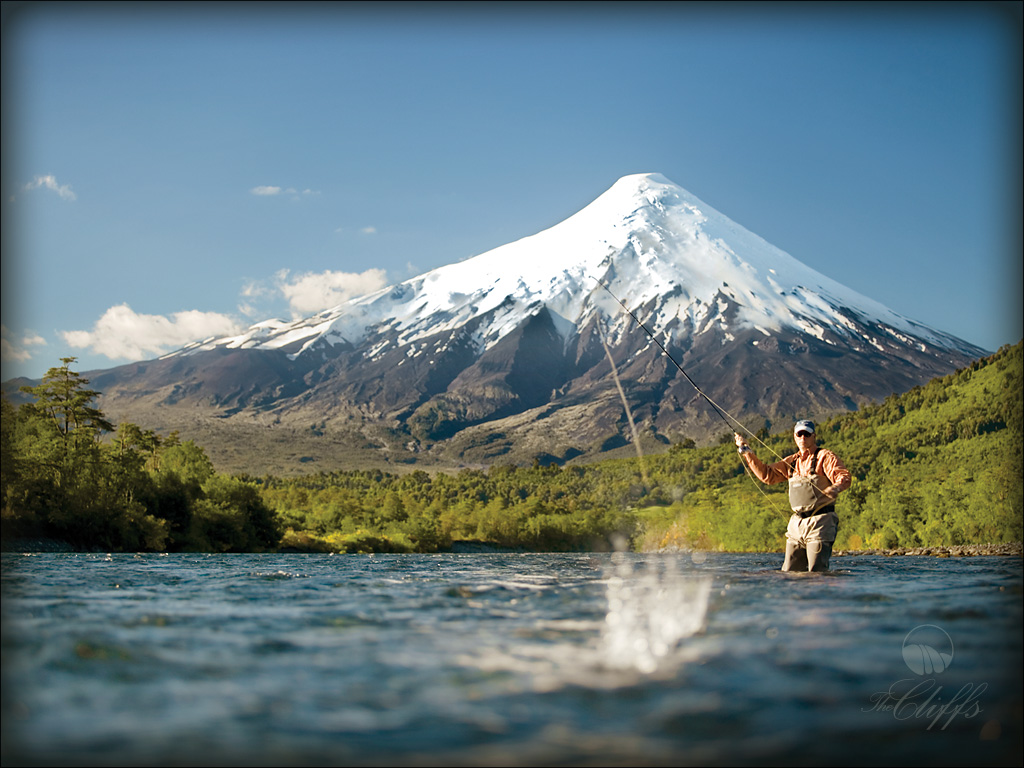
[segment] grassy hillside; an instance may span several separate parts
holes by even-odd
[[[841,524],[836,546],[845,549],[936,546],[1022,540],[1022,399],[1022,346],[1018,344],[946,377],[864,409],[836,417],[819,425],[819,443],[840,455],[853,475],[853,485],[836,504]],[[690,481],[696,490],[670,506],[644,509],[644,546],[701,546],[742,550],[780,547],[788,513],[785,485],[765,488],[739,472],[725,483],[699,471]],[[764,441],[782,457],[794,451],[788,424],[784,432]],[[757,445],[759,455],[766,460],[774,458],[768,449]]]
[[[637,548],[685,547],[739,551],[780,550],[789,513],[785,485],[766,488],[747,475],[727,433],[727,444],[702,449],[680,444],[663,454],[562,468],[502,466],[429,476],[421,471],[403,477],[377,472],[332,473],[293,479],[263,479],[263,497],[290,533],[286,544],[334,549],[433,549],[457,539],[480,539],[511,547],[553,549],[599,547],[619,535],[629,538]],[[845,549],[932,546],[1019,541],[1022,535],[1022,349],[1019,343],[956,373],[870,407],[819,424],[820,443],[838,453],[854,475],[853,487],[839,499],[838,510],[842,520],[837,547]],[[762,435],[758,453],[767,460],[794,451],[788,423],[777,436]]]

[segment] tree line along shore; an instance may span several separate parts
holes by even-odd
[[[202,447],[173,433],[164,436],[130,423],[112,424],[92,404],[97,395],[66,358],[35,387],[25,388],[34,401],[16,408],[4,397],[2,423],[2,541],[6,552],[24,542],[58,542],[74,551],[239,552],[444,552],[460,541],[519,551],[576,551],[610,549],[626,541],[632,550],[780,552],[789,513],[784,484],[765,488],[747,475],[727,432],[717,445],[701,448],[685,436],[661,454],[583,464],[498,465],[449,473],[342,471],[287,478],[218,474]],[[1024,464],[1024,392],[1021,342],[956,372],[877,403],[818,421],[818,443],[840,455],[854,479],[836,506],[841,522],[834,553],[954,556],[1020,553]],[[747,425],[761,457],[792,453],[791,423]]]

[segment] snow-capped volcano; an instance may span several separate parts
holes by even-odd
[[[670,328],[701,334],[715,323],[724,330],[758,329],[766,338],[786,328],[824,338],[826,330],[855,337],[859,332],[849,313],[885,329],[889,339],[914,344],[921,340],[971,353],[977,351],[957,339],[914,322],[812,270],[734,222],[658,173],[627,175],[580,212],[553,227],[459,263],[450,264],[304,319],[292,322],[270,321],[255,325],[242,335],[198,342],[175,354],[218,347],[282,349],[298,356],[319,341],[360,345],[370,334],[387,336],[366,354],[377,355],[388,345],[410,345],[442,332],[455,330],[478,318],[486,318],[474,331],[481,350],[490,348],[541,307],[547,308],[558,331],[567,340],[599,312],[619,319],[612,325],[633,322],[600,286],[632,310],[647,306],[653,313],[642,318],[647,328],[671,341]],[[724,301],[734,302],[736,312],[726,320]],[[860,342],[878,345],[874,333]]]
[[[196,435],[214,456],[271,434],[291,433],[271,440],[334,467],[358,449],[367,463],[420,461],[438,456],[445,462],[560,461],[603,454],[634,440],[612,373],[620,379],[642,441],[655,446],[688,437],[701,444],[719,439],[723,427],[673,361],[733,416],[756,428],[794,418],[819,418],[903,391],[967,364],[987,353],[952,336],[917,323],[803,265],[657,173],[625,176],[583,210],[549,229],[348,302],[300,321],[264,321],[241,335],[198,342],[156,361],[125,366],[90,376],[108,415]]]

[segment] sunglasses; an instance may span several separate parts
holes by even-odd
[[[808,437],[814,434],[806,431],[800,431],[796,433],[796,437]]]

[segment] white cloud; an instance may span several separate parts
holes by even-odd
[[[26,362],[32,359],[33,354],[31,347],[47,345],[45,339],[37,334],[31,333],[19,336],[13,333],[5,326],[0,326],[0,358],[7,362]]]
[[[285,269],[277,274],[278,288],[288,301],[293,315],[306,316],[338,305],[348,300],[380,289],[387,285],[386,270],[373,268],[360,273],[352,273],[329,271],[318,273],[305,273],[291,278]]]
[[[261,311],[259,305],[259,301],[275,293],[276,289],[267,287],[264,283],[254,280],[249,280],[243,286],[241,293],[242,300],[238,306],[238,310],[243,317],[251,318],[256,317]],[[250,301],[255,299],[257,303]]]
[[[371,225],[359,228],[358,232],[363,235],[375,235],[378,231],[376,227]],[[347,228],[338,226],[332,231],[336,234],[346,234],[352,231],[357,231],[355,230],[351,230]]]
[[[66,343],[75,348],[85,348],[109,358],[137,360],[161,355],[195,341],[214,336],[227,336],[239,333],[243,329],[235,320],[223,314],[193,310],[178,312],[170,316],[137,314],[126,304],[110,307],[97,322],[91,331],[66,331],[61,334]]]
[[[76,200],[76,196],[69,185],[60,185],[54,175],[41,175],[35,177],[32,181],[24,185],[23,190],[30,191],[42,188],[56,192],[62,199],[70,201]]]
[[[254,187],[250,190],[251,194],[259,196],[267,196],[288,195],[294,198],[301,196],[311,196],[320,195],[319,191],[314,190],[307,188],[300,191],[293,187],[286,188],[274,185],[262,185]]]
[[[261,298],[273,293],[277,289],[267,287],[267,285],[261,281],[257,280],[248,280],[242,287],[241,295],[246,298]],[[287,274],[287,270],[283,270],[278,273],[278,279],[283,279]]]

